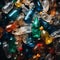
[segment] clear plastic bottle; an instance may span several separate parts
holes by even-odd
[[[42,1],[43,11],[46,12],[49,10],[49,1],[48,0],[44,0]]]
[[[5,54],[8,59],[11,58],[11,52],[10,54],[8,50],[9,48],[9,47],[7,43],[8,42],[3,42],[3,49],[5,53]]]
[[[6,14],[8,14],[11,10],[12,9],[14,4],[12,3],[14,2],[8,2],[2,9],[2,11]]]
[[[50,23],[51,19],[52,21],[52,17],[53,16],[49,15],[43,11],[41,15],[40,15],[43,20],[45,20],[45,21]]]

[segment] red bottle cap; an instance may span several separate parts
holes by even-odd
[[[37,45],[38,47],[42,47],[44,45],[42,43],[38,43]]]
[[[21,47],[17,49],[20,51],[22,51],[24,49]]]

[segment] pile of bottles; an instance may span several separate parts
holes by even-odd
[[[0,45],[1,55],[0,53],[1,60],[55,60],[57,57],[58,56],[60,55],[60,2],[59,2],[56,0],[1,0],[0,3]]]

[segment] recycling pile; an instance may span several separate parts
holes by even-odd
[[[4,1],[6,0],[1,0],[0,3],[0,47],[3,49],[6,59],[3,60],[55,60],[55,57],[58,55],[60,55],[60,10],[57,9],[59,8],[57,2],[56,4],[56,0],[51,1],[53,0],[8,0]]]

